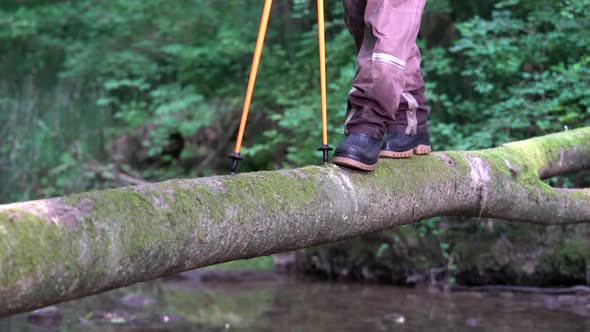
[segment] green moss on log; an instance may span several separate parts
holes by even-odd
[[[245,210],[246,213],[262,212],[253,210],[260,209],[260,204],[263,203],[266,211],[270,214],[285,210],[296,210],[304,208],[311,208],[313,203],[317,202],[317,198],[321,189],[318,182],[318,175],[323,174],[326,170],[319,167],[304,167],[299,174],[275,172],[265,172],[237,175],[231,178],[227,178],[222,182],[225,189],[223,196],[228,204],[239,204],[240,208]]]
[[[0,233],[2,233],[2,240],[0,244],[0,259],[2,267],[0,271],[0,288],[10,288],[19,283],[26,284],[37,279],[45,279],[45,276],[54,274],[58,276],[66,271],[79,271],[80,248],[75,245],[64,247],[64,243],[72,243],[68,241],[64,242],[64,236],[69,237],[57,224],[31,213],[7,210],[0,212]],[[52,289],[52,285],[47,285],[47,291],[59,292],[64,289]]]

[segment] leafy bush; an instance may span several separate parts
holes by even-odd
[[[20,200],[115,185],[86,166],[96,162],[109,167],[119,137],[136,137],[145,153],[143,167],[124,167],[127,172],[151,180],[225,173],[230,161],[225,157],[233,148],[262,5],[246,0],[218,1],[209,0],[81,1],[10,1],[0,3],[0,128],[0,167],[5,185],[0,189],[0,201]],[[541,3],[529,0],[492,1],[428,1],[424,30],[421,36],[428,96],[433,110],[431,128],[436,149],[455,148],[466,149],[488,147],[508,141],[589,124],[589,0]],[[315,1],[276,2],[272,14],[245,139],[241,171],[320,164],[321,129]],[[341,139],[346,97],[355,69],[354,46],[341,18],[343,13],[340,2],[328,2],[326,10],[327,27],[329,142],[335,147]],[[181,135],[185,144],[178,160],[165,154],[171,135]]]

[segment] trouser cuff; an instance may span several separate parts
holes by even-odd
[[[354,134],[363,134],[370,137],[378,139],[382,139],[384,135],[384,133],[382,129],[369,125],[362,125],[358,124],[360,125],[350,125],[346,126],[345,130],[345,134],[347,135]]]
[[[407,128],[407,124],[394,124],[387,126],[387,131],[388,133],[395,132],[405,132]],[[428,128],[427,124],[422,124],[424,125],[418,125],[417,128],[417,134],[421,134],[426,133],[428,132]]]

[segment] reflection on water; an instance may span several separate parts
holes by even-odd
[[[25,314],[0,320],[0,332],[30,331],[398,331],[586,331],[590,331],[590,318],[564,309],[555,298],[506,294],[458,293],[449,294],[377,285],[339,284],[294,281],[270,277],[263,280],[240,281],[231,279],[220,282],[205,282],[192,278],[177,280],[158,280],[58,305],[60,319],[33,320]]]

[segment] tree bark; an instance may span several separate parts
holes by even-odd
[[[441,215],[461,215],[545,224],[564,224],[590,222],[590,191],[586,189],[554,189],[539,179],[590,168],[590,127],[507,144],[493,149],[468,152],[458,151],[440,152],[405,160],[381,160],[376,171],[369,174],[339,168],[334,165],[194,179],[176,180],[111,190],[97,191],[56,198],[0,206],[0,317],[41,307],[178,272],[228,261],[265,255],[332,242]]]

